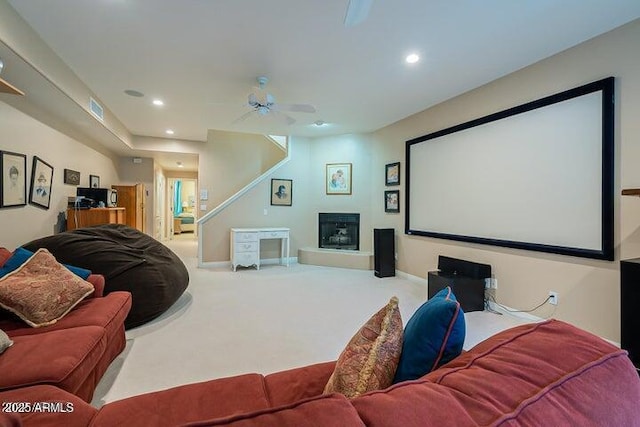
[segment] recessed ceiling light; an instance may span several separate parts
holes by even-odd
[[[315,125],[319,127],[323,126],[327,123],[322,120],[318,120],[314,122],[314,126]]]
[[[144,97],[144,94],[141,92],[136,90],[130,89],[128,89],[123,92],[126,94],[133,97]]]
[[[418,54],[412,53],[407,56],[405,60],[407,61],[405,62],[412,64],[418,62],[420,58]]]
[[[163,106],[164,104],[165,103],[161,100],[159,99],[155,99],[151,102],[155,105],[158,106]]]
[[[179,162],[176,162],[178,167],[182,168],[183,167],[185,166],[181,163],[183,162],[177,161]]]
[[[165,132],[166,134],[173,135],[175,132],[171,129],[167,129]]]

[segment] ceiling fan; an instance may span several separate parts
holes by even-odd
[[[312,105],[306,104],[283,104],[277,103],[273,95],[265,91],[265,87],[269,79],[265,76],[260,76],[256,79],[260,87],[254,88],[256,90],[248,95],[248,100],[247,105],[253,109],[240,117],[233,122],[235,123],[244,120],[250,116],[256,114],[261,116],[265,116],[271,114],[277,114],[284,117],[288,125],[295,124],[296,120],[283,112],[292,112],[315,113],[316,109]]]
[[[349,2],[345,16],[344,21],[344,25],[347,27],[351,27],[361,23],[367,18],[373,2],[373,0],[349,0]]]

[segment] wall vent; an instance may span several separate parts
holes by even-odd
[[[104,111],[102,106],[95,100],[91,97],[90,98],[89,107],[92,114],[101,121],[104,121]]]

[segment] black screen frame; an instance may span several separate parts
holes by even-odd
[[[496,246],[596,259],[614,261],[614,137],[615,115],[615,77],[608,77],[603,79],[511,108],[460,124],[406,141],[405,150],[406,167],[405,234]],[[530,111],[602,90],[602,99],[601,192],[601,244],[599,249],[559,246],[526,242],[469,236],[411,228],[411,193],[410,189],[414,184],[411,180],[411,147],[443,136]]]

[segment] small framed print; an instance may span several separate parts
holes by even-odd
[[[66,184],[78,186],[80,183],[80,172],[68,169],[64,169],[64,183]]]
[[[385,165],[385,185],[390,186],[396,185],[400,185],[400,162],[396,162]]]
[[[31,176],[31,183],[29,199],[30,204],[44,208],[49,209],[51,197],[53,173],[54,168],[43,160],[34,155]]]
[[[271,179],[271,205],[280,206],[292,206],[292,179]]]
[[[352,173],[352,163],[341,163],[339,164],[326,164],[326,195],[351,195]]]
[[[95,175],[90,175],[89,183],[89,187],[92,188],[100,188],[100,177]]]
[[[26,205],[26,190],[27,186],[26,175],[26,155],[4,151],[0,151],[0,172],[1,170],[0,183],[1,188],[0,197],[0,208],[22,206]]]
[[[389,190],[384,192],[385,206],[385,212],[390,213],[400,213],[399,200],[399,190]]]

